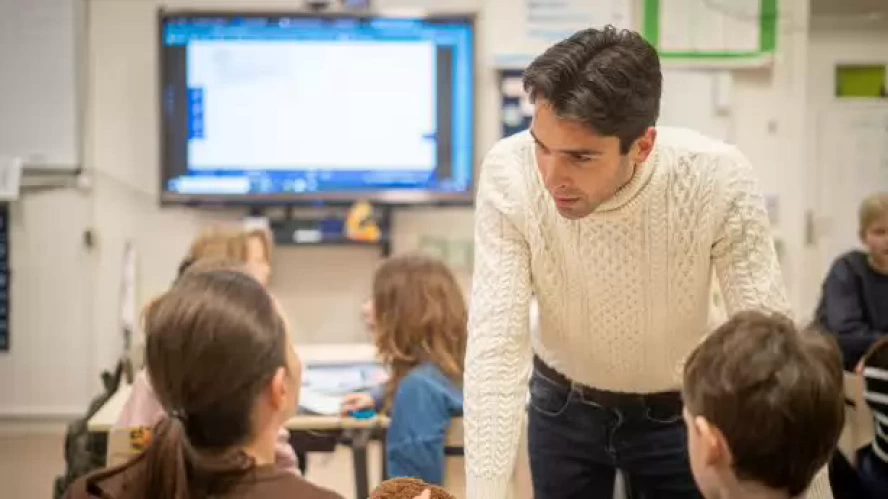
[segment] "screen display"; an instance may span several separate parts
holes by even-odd
[[[384,202],[470,201],[472,193],[474,143],[474,38],[472,18],[401,19],[373,17],[320,17],[241,15],[166,15],[161,16],[162,197],[165,202],[189,202],[217,199],[238,202],[271,200],[292,201],[369,199]]]

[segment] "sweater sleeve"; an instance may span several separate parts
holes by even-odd
[[[523,167],[519,158],[496,154],[495,150],[486,158],[481,172],[475,212],[475,258],[464,385],[468,499],[505,499],[514,467],[523,415],[530,358],[529,331],[529,305],[531,286],[528,244],[516,225],[520,182],[514,173]]]
[[[825,466],[816,474],[811,484],[804,495],[804,499],[833,499],[833,495],[828,473],[828,468]]]
[[[822,326],[835,335],[842,350],[846,370],[853,371],[856,365],[882,333],[873,329],[864,316],[862,289],[846,257],[836,260],[828,274],[823,286]]]
[[[715,217],[715,235],[711,253],[729,317],[739,311],[753,309],[779,312],[790,315],[791,309],[785,294],[784,286],[765,203],[750,163],[740,152],[734,149],[718,165],[722,190],[717,197],[721,202],[721,207]]]

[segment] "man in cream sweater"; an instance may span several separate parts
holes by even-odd
[[[715,269],[729,314],[746,308],[789,312],[762,197],[749,161],[734,147],[689,130],[656,128],[661,94],[661,71],[656,51],[636,33],[609,28],[584,30],[544,52],[525,72],[525,86],[536,106],[531,130],[503,140],[488,153],[482,168],[476,203],[476,257],[464,391],[469,499],[505,499],[527,402],[527,381],[531,365],[528,440],[535,499],[587,498],[606,499],[612,496],[616,469],[623,470],[633,491],[650,498],[699,498],[689,467],[679,388],[681,362],[708,331],[711,276]],[[527,310],[532,293],[539,303],[539,330],[530,334]],[[808,497],[832,497],[823,473]]]

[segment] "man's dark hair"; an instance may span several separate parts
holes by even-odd
[[[702,416],[723,433],[733,458],[734,471],[739,479],[759,482],[772,488],[787,491],[792,498],[804,492],[817,472],[826,464],[835,448],[844,423],[843,371],[840,353],[833,338],[813,330],[798,331],[790,319],[779,314],[768,315],[760,312],[741,312],[715,331],[690,354],[684,369],[684,402],[691,416]]]
[[[601,29],[586,29],[554,45],[533,61],[524,73],[524,87],[533,102],[542,98],[550,103],[559,117],[585,123],[595,132],[604,136],[617,136],[620,140],[621,154],[627,154],[634,141],[642,135],[648,127],[654,126],[659,116],[662,82],[660,62],[655,48],[634,31],[617,29],[609,25]]]

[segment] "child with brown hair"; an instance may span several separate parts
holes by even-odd
[[[95,473],[76,481],[68,492],[69,499],[184,499],[214,497],[236,499],[267,498],[335,499],[339,497],[275,466],[275,442],[284,422],[295,413],[300,388],[301,364],[289,341],[286,324],[270,294],[256,280],[242,272],[227,270],[187,272],[167,292],[148,306],[145,315],[147,373],[166,414],[154,428],[150,444],[145,451],[123,465]]]
[[[778,314],[768,315],[757,312],[744,312],[735,316],[709,336],[692,353],[685,364],[683,394],[691,467],[696,481],[704,497],[710,499],[780,498],[787,499],[802,496],[817,473],[823,469],[836,447],[844,422],[843,374],[839,352],[831,338],[814,331],[798,331],[789,319]]]
[[[391,413],[391,424],[387,433],[387,464],[390,477],[413,477],[438,486],[442,483],[444,467],[444,439],[452,418],[463,414],[462,381],[467,332],[467,309],[461,289],[451,271],[440,261],[422,255],[404,255],[388,259],[377,269],[373,282],[373,318],[375,342],[382,362],[388,369],[391,377],[383,389],[374,394],[354,394],[346,398],[342,409],[346,413],[372,408]]]
[[[250,264],[252,258],[257,261],[259,257],[251,254],[258,252],[258,248],[249,249],[249,241],[252,233],[216,227],[203,231],[193,242],[178,268],[177,280],[190,273],[214,270],[228,270],[240,272],[256,279],[261,285],[265,285],[261,278],[268,278],[268,272],[262,273],[261,268]],[[115,426],[117,428],[152,427],[163,418],[165,412],[144,370],[135,376],[130,394],[122,409]],[[283,429],[279,435],[277,459],[279,466],[294,473],[298,473],[296,455],[289,443],[289,434]],[[268,252],[271,246],[266,246]]]
[[[842,255],[833,264],[823,284],[822,296],[816,312],[816,320],[823,328],[836,336],[843,354],[845,371],[853,371],[863,355],[880,338],[888,334],[888,192],[881,192],[870,196],[862,202],[859,212],[859,236],[866,250],[855,250]]]

